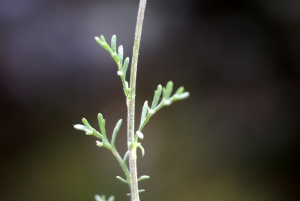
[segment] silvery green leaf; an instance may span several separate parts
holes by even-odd
[[[172,92],[173,88],[173,82],[171,81],[170,80],[167,84],[166,88],[164,88],[163,93],[163,97],[164,99],[168,99],[170,96]]]
[[[179,88],[178,88],[175,94],[180,94],[184,92],[184,87],[182,86]]]
[[[157,89],[154,93],[154,97],[152,102],[151,109],[154,109],[157,105],[159,101],[161,94],[162,90],[162,86],[160,85],[158,85]]]
[[[105,37],[102,35],[101,34],[100,39],[102,43],[106,43]]]
[[[107,201],[114,201],[115,197],[114,199],[114,196],[110,196]]]
[[[128,184],[128,181],[119,176],[116,176],[117,180],[118,179],[122,182]]]
[[[111,49],[107,43],[106,42],[103,36],[99,37],[101,38],[95,37],[96,42],[99,44],[106,50],[110,53],[111,53]]]
[[[115,142],[117,134],[120,128],[122,123],[122,119],[120,119],[117,123],[115,127],[112,135],[111,146],[114,147],[115,146]]]
[[[94,129],[90,126],[90,125],[88,121],[84,118],[82,118],[82,121],[85,126],[90,130]]]
[[[148,179],[151,178],[147,175],[144,175],[140,177],[139,176],[138,181],[141,181],[146,179]]]
[[[148,107],[148,101],[145,101],[143,106],[142,111],[140,123],[140,128],[141,126],[145,120],[147,115]]]
[[[118,64],[119,60],[119,56],[114,52],[112,52],[111,55],[115,62]]]
[[[129,61],[129,57],[127,57],[124,61],[122,69],[123,69],[124,76],[126,79],[126,75],[128,67]]]
[[[118,54],[120,62],[121,67],[122,67],[123,59],[123,47],[121,44],[118,49]]]
[[[104,119],[102,114],[100,112],[97,116],[98,118],[98,122],[100,129],[101,132],[104,137],[105,135],[105,139],[106,137],[105,122],[105,119]]]
[[[141,143],[137,143],[137,148],[141,148],[140,149],[142,153],[142,156],[144,156],[145,152],[144,148],[142,147]]]
[[[103,200],[99,195],[95,195],[95,200],[98,201],[105,201],[105,199]]]
[[[179,101],[180,100],[182,100],[188,98],[190,94],[188,93],[190,92],[185,92],[181,94],[178,96]]]
[[[117,52],[116,51],[116,35],[113,35],[111,39],[111,48],[113,53]]]

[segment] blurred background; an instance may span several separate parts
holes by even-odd
[[[190,98],[163,109],[150,120],[144,131],[145,138],[142,142],[146,151],[145,156],[138,159],[139,175],[150,175],[151,179],[139,183],[147,191],[141,194],[141,200],[176,201],[292,201],[300,199],[300,143],[299,139],[300,123],[300,94],[299,87],[300,65],[300,0],[149,0],[147,5],[140,54],[137,83],[137,123],[139,118],[142,105],[145,100],[151,100],[158,84],[164,85],[170,80],[174,81],[176,90],[182,84],[191,94]],[[109,42],[112,34],[117,34],[117,45],[124,45],[124,55],[131,57],[138,2],[133,0],[1,0],[0,5],[0,92],[1,96],[0,169],[0,201],[92,201],[95,194],[115,195],[116,201],[127,200],[128,187],[114,178],[123,174],[112,154],[106,149],[97,147],[94,138],[74,129],[73,125],[81,122],[83,116],[97,129],[97,115],[100,111],[106,120],[109,135],[118,119],[126,119],[125,100],[115,64],[107,52],[94,41],[94,37],[103,34]],[[125,122],[117,138],[117,147],[122,154],[126,152]]]

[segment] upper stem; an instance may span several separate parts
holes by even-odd
[[[131,90],[128,97],[127,103],[128,113],[127,134],[128,146],[134,142],[134,134],[135,112],[135,105],[136,87],[136,83],[137,67],[139,51],[141,36],[143,22],[146,5],[147,0],[140,0],[136,26],[134,43],[131,67],[130,78],[130,88]],[[136,159],[137,161],[136,152],[136,146],[129,146],[129,161],[130,175],[131,179],[130,181],[131,197],[131,201],[139,201],[138,183],[137,178],[137,168]]]

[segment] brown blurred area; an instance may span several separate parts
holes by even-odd
[[[165,84],[172,79],[176,88],[182,85],[191,93],[190,98],[163,109],[152,118],[144,130],[145,137],[142,143],[146,151],[145,156],[138,161],[140,175],[149,175],[152,179],[140,182],[140,187],[147,190],[141,194],[141,200],[182,201],[295,201],[300,199],[300,159],[299,155],[300,105],[299,77],[300,73],[300,1],[294,0],[184,0],[148,0],[141,45],[137,83],[137,124],[143,102],[151,99],[158,84]],[[112,155],[105,149],[96,147],[95,139],[73,129],[73,125],[81,122],[81,118],[85,117],[97,128],[97,114],[101,111],[107,123],[107,132],[111,133],[118,119],[126,119],[125,100],[115,64],[108,54],[94,41],[94,37],[103,34],[109,42],[112,34],[117,34],[117,45],[124,45],[124,55],[131,57],[138,0],[1,0],[0,5],[0,107],[1,111],[0,154],[0,201],[72,201],[93,200],[94,194],[115,195],[116,201],[127,200],[128,187],[114,178],[124,175]],[[120,152],[124,154],[126,135],[124,122],[116,143]]]

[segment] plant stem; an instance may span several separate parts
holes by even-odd
[[[147,0],[140,0],[136,26],[134,43],[132,59],[130,77],[130,88],[131,90],[128,97],[127,104],[128,113],[127,130],[127,140],[129,147],[128,146],[129,152],[129,160],[130,176],[131,178],[130,183],[131,197],[131,201],[139,201],[139,193],[137,177],[137,168],[136,159],[137,161],[136,152],[136,145],[132,146],[134,141],[135,106],[136,83],[137,67],[139,51],[141,36],[143,22],[146,5]]]

